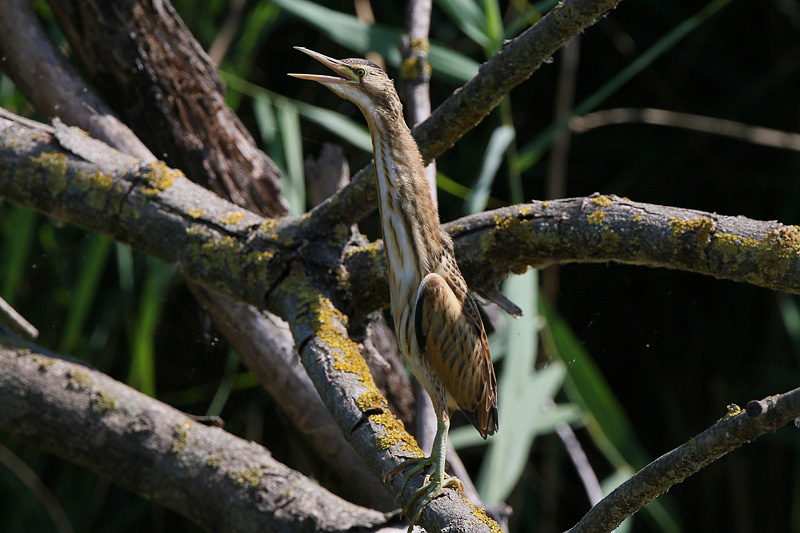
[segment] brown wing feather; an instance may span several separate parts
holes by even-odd
[[[420,285],[415,311],[415,329],[420,350],[455,402],[484,438],[497,430],[496,379],[489,353],[488,342],[476,304],[466,291],[466,286],[459,274],[456,278],[451,272],[444,273],[448,280],[436,273],[428,274]]]

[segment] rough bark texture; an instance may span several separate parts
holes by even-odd
[[[143,160],[155,159],[149,151],[124,123],[118,120],[105,102],[96,95],[76,73],[62,53],[52,45],[33,11],[33,3],[27,0],[7,0],[3,6],[3,15],[0,20],[0,54],[3,58],[2,68],[40,113],[48,117],[59,117],[68,124],[88,131],[92,136],[113,146],[126,145],[126,153]]]
[[[62,30],[84,66],[106,96],[109,104],[158,157],[188,174],[200,177],[211,189],[254,212],[271,216],[286,214],[286,204],[280,195],[279,170],[256,146],[252,137],[231,109],[225,105],[224,88],[216,73],[216,68],[168,2],[140,0],[107,1],[99,0],[60,0],[49,2]],[[160,125],[161,136],[153,137],[153,124]]]
[[[305,371],[294,348],[294,340],[286,324],[274,315],[262,312],[252,306],[238,303],[194,284],[193,292],[201,303],[211,308],[211,315],[217,328],[236,348],[246,366],[251,370],[271,396],[277,400],[279,408],[302,436],[300,447],[308,452],[306,456],[319,482],[334,492],[362,505],[388,512],[396,507],[376,477],[370,474],[352,447],[342,436],[340,427],[334,422]]]
[[[184,414],[98,372],[83,363],[66,359],[2,335],[0,344],[0,429],[38,447],[110,477],[115,483],[182,514],[209,531],[251,532],[336,531],[365,530],[387,522],[383,513],[356,506],[332,494],[276,461],[258,444],[238,438],[219,428],[198,424]]]
[[[800,291],[800,228],[775,221],[757,221],[740,216],[726,216],[713,213],[642,203],[611,195],[596,194],[589,197],[537,202],[509,207],[465,217],[443,226],[455,240],[458,262],[471,287],[478,289],[491,286],[511,272],[521,273],[531,266],[538,267],[575,262],[613,262],[685,270],[793,293]],[[349,251],[343,264],[351,279],[351,292],[382,302],[386,300],[377,284],[359,284],[368,279],[362,274],[382,267],[382,242]]]
[[[313,283],[335,287],[336,299],[346,313],[371,311],[386,304],[388,298],[382,241],[364,244],[350,242],[348,229],[340,225],[322,235],[309,217],[267,220],[234,206],[185,179],[182,174],[159,163],[140,164],[79,133],[62,126],[58,139],[45,128],[31,128],[14,119],[0,117],[0,195],[89,229],[105,233],[167,262],[178,264],[191,279],[239,300],[262,307],[298,262],[319,273]],[[693,210],[647,204],[617,197],[597,194],[589,197],[519,205],[466,217],[445,226],[455,240],[458,262],[472,288],[492,287],[509,273],[557,263],[608,261],[685,270],[800,294],[800,228],[775,221],[760,221]],[[63,144],[70,144],[72,152],[64,151]]]

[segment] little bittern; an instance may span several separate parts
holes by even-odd
[[[364,59],[337,60],[304,48],[295,47],[333,70],[336,76],[301,74],[289,74],[298,78],[319,82],[341,97],[355,103],[366,118],[372,137],[379,205],[390,288],[391,306],[399,347],[413,373],[431,397],[438,423],[431,456],[407,460],[386,476],[411,466],[405,481],[420,469],[427,468],[426,483],[413,497],[405,510],[414,524],[426,505],[446,486],[461,487],[460,481],[444,474],[446,447],[450,416],[455,409],[461,409],[484,438],[497,430],[497,387],[486,334],[477,306],[470,294],[455,260],[452,241],[440,228],[438,214],[432,199],[419,150],[403,118],[402,105],[392,82],[378,66]]]

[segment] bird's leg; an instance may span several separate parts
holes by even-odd
[[[454,477],[447,476],[445,472],[445,465],[447,446],[447,439],[449,428],[449,419],[437,416],[437,429],[430,457],[423,457],[408,459],[396,468],[386,474],[385,478],[411,466],[411,468],[406,474],[400,493],[401,495],[409,479],[420,470],[424,468],[428,469],[423,486],[415,492],[403,511],[410,519],[409,532],[426,506],[435,498],[444,487],[453,487],[463,492],[463,485],[460,480]]]

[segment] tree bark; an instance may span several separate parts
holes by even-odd
[[[232,110],[225,105],[224,88],[216,73],[216,67],[188,30],[169,2],[142,0],[126,0],[111,2],[100,0],[59,0],[48,2],[61,28],[92,79],[100,88],[108,103],[157,156],[187,174],[199,177],[215,192],[252,211],[265,215],[278,216],[286,213],[287,205],[280,195],[279,170],[255,145],[253,138]],[[152,124],[162,125],[156,132]]]
[[[176,511],[209,531],[251,532],[332,531],[350,531],[354,528],[370,529],[388,522],[383,513],[354,505],[334,495],[278,462],[260,445],[234,436],[219,428],[198,424],[184,414],[96,371],[84,363],[59,356],[2,334],[0,343],[0,428],[27,443],[108,476],[117,484]]]
[[[388,303],[382,242],[363,244],[351,242],[344,231],[324,232],[309,218],[264,219],[230,204],[184,178],[180,172],[157,163],[141,164],[69,128],[30,127],[6,113],[0,117],[0,195],[88,229],[102,232],[169,263],[177,264],[192,280],[244,302],[263,307],[297,263],[319,271],[318,282],[335,288],[336,299],[346,313],[365,313]],[[616,262],[689,271],[793,293],[800,293],[800,228],[791,225],[637,202],[611,195],[596,194],[589,197],[522,204],[465,217],[443,226],[454,237],[457,259],[471,288],[492,287],[511,272],[524,272],[527,268],[574,262]]]
[[[156,159],[127,126],[118,119],[104,101],[97,96],[76,73],[63,54],[53,46],[33,11],[33,3],[27,0],[7,0],[3,6],[3,15],[0,19],[0,51],[3,57],[2,68],[38,111],[49,118],[58,117],[70,125],[79,127],[87,131],[94,137],[112,146],[124,145],[128,154],[146,161]]]

